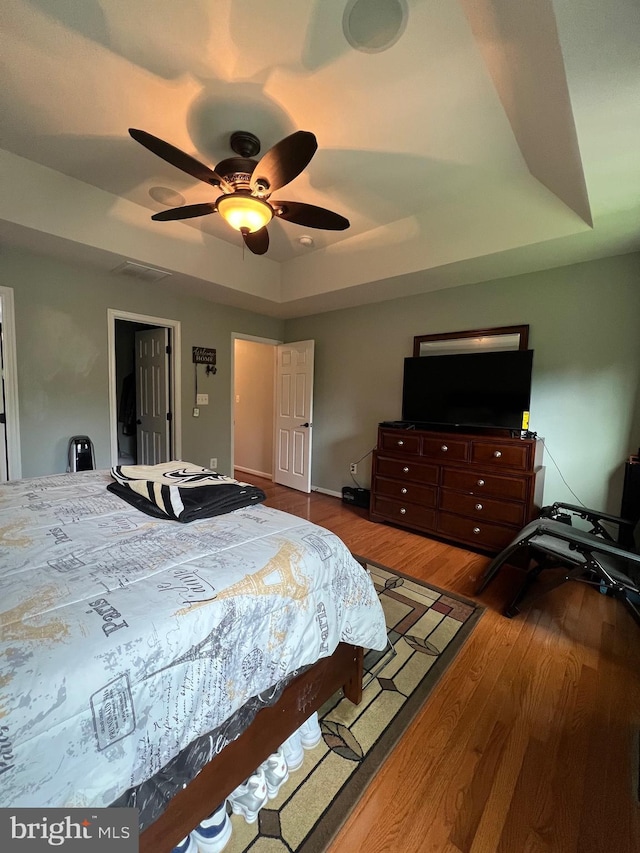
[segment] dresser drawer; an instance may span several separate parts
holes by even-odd
[[[424,464],[412,459],[401,459],[377,456],[376,467],[376,474],[407,481],[431,484],[437,484],[439,468],[435,465]]]
[[[485,495],[497,496],[501,498],[525,501],[527,494],[527,479],[523,477],[510,477],[488,474],[483,471],[475,472],[462,469],[443,469],[442,486],[449,488],[469,492],[478,496]]]
[[[435,530],[435,509],[422,507],[418,505],[382,497],[375,495],[372,500],[371,510],[373,514],[384,517],[385,520],[410,526],[416,526]]]
[[[452,512],[478,519],[478,521],[489,521],[521,527],[525,524],[525,508],[524,504],[482,497],[442,489],[440,493],[440,503],[439,508],[445,511]]]
[[[474,520],[451,514],[440,512],[438,516],[438,532],[446,537],[466,542],[475,547],[484,548],[495,551],[500,551],[516,537],[517,529],[488,522]]]
[[[404,482],[380,477],[376,477],[374,484],[374,490],[376,494],[394,498],[403,502],[407,502],[418,503],[426,507],[435,507],[437,491],[436,486],[422,485],[410,482]]]
[[[466,461],[469,457],[469,442],[462,440],[455,439],[451,440],[446,437],[423,437],[422,444],[422,455],[427,457],[436,458],[441,461]]]
[[[522,470],[528,470],[530,465],[530,449],[528,444],[503,444],[498,440],[494,442],[484,441],[473,441],[471,451],[471,462],[505,468],[512,468]]]
[[[421,445],[420,440],[420,436],[409,431],[397,430],[392,430],[388,431],[380,430],[380,446],[383,450],[396,452],[404,454],[419,455]]]

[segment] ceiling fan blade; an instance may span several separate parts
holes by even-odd
[[[253,192],[267,191],[271,192],[287,184],[300,174],[308,164],[317,150],[317,140],[313,133],[306,131],[297,131],[278,142],[261,158],[253,172],[250,185]]]
[[[242,231],[242,235],[246,246],[253,253],[257,255],[262,255],[267,252],[269,245],[269,236],[266,226],[254,232]]]
[[[274,209],[275,215],[282,219],[307,227],[328,230],[344,230],[350,227],[350,223],[348,219],[336,213],[324,208],[304,203],[293,201],[280,201],[270,200],[270,204]]]
[[[187,205],[162,211],[153,215],[151,218],[157,221],[162,221],[181,220],[210,214],[216,212],[216,203],[198,203],[200,204]]]
[[[179,169],[208,184],[220,187],[224,193],[234,192],[233,188],[220,176],[214,171],[202,163],[171,144],[142,130],[129,127],[129,133],[133,139],[164,160]]]

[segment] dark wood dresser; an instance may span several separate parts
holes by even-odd
[[[389,522],[489,552],[497,552],[512,540],[516,532],[537,514],[542,496],[544,469],[542,464],[543,440],[429,431],[381,425],[378,431],[378,443],[373,455],[370,519],[377,522]]]

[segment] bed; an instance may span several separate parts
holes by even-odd
[[[340,686],[353,701],[359,701],[363,647],[381,649],[387,644],[384,617],[371,579],[334,534],[309,522],[260,504],[186,524],[150,517],[106,489],[112,478],[108,471],[91,471],[10,482],[0,487],[0,738],[0,806],[106,806],[136,802],[136,792],[197,743],[210,743],[209,750],[196,749],[201,763],[185,769],[157,813],[142,819],[141,851],[169,851]],[[230,735],[228,725],[250,706],[253,712]]]

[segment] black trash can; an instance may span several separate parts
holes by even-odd
[[[95,457],[93,444],[90,438],[87,436],[78,435],[80,436],[74,436],[70,439],[68,449],[68,463],[67,472],[73,472],[91,470],[95,469]]]

